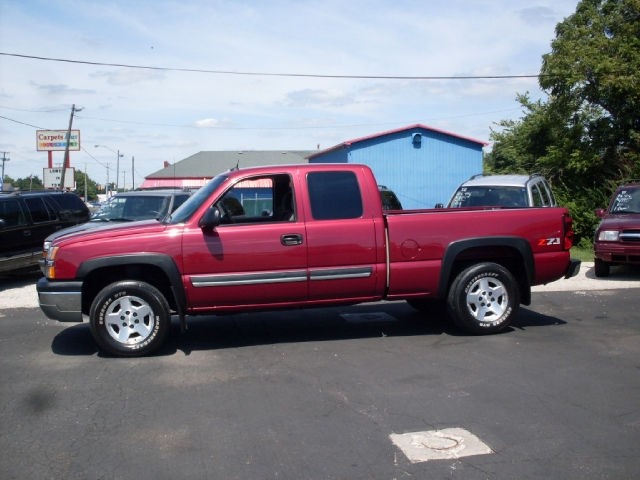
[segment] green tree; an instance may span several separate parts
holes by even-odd
[[[5,176],[5,183],[11,184],[15,189],[23,191],[38,190],[42,190],[44,187],[41,179],[37,176],[32,175],[28,177],[22,178],[18,178],[17,180],[13,180],[11,177]]]
[[[640,177],[640,0],[582,0],[577,5],[576,12],[557,25],[556,36],[551,45],[551,52],[543,56],[539,84],[549,97],[546,101],[532,102],[527,94],[516,96],[523,109],[523,117],[517,121],[501,121],[491,135],[495,147],[486,157],[487,170],[495,172],[517,171],[543,173],[550,179],[561,203],[571,209],[578,238],[590,240],[597,220],[593,212],[596,207],[604,206],[614,187],[629,177]]]
[[[75,170],[74,178],[76,186],[75,192],[83,198],[85,194],[85,173],[79,170]],[[97,199],[98,187],[97,183],[90,178],[91,177],[86,176],[87,194],[87,199],[84,201],[91,201]]]

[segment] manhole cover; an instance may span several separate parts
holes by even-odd
[[[412,463],[425,462],[431,460],[459,458],[463,457],[493,453],[493,451],[476,436],[462,428],[450,428],[446,429],[420,432],[413,432],[402,434],[391,434],[390,439],[405,455]]]

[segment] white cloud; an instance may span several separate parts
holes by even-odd
[[[215,119],[208,118],[208,119],[197,120],[194,125],[199,128],[214,128],[220,126],[221,122]]]

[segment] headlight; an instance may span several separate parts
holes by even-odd
[[[46,259],[47,259],[51,250],[52,242],[50,241],[45,241],[43,245],[43,258]]]
[[[47,278],[51,279],[55,278],[55,257],[57,253],[59,247],[54,247],[50,241],[45,241],[43,247],[43,258],[40,262],[42,272]]]
[[[618,241],[619,239],[619,231],[615,230],[603,230],[599,232],[598,236],[598,240],[601,241]]]

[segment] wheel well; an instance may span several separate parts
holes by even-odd
[[[166,299],[172,310],[176,311],[176,302],[173,294],[171,290],[171,284],[168,276],[160,267],[148,264],[135,264],[130,264],[104,267],[98,268],[92,271],[84,277],[82,289],[82,312],[88,315],[93,300],[100,291],[109,284],[119,281],[126,280],[133,280],[142,281],[152,285],[158,289]]]
[[[449,276],[446,280],[446,291],[448,292],[455,278],[464,270],[470,266],[480,263],[489,262],[499,264],[511,272],[516,280],[520,293],[521,303],[528,305],[530,301],[529,273],[526,268],[524,259],[520,251],[513,247],[501,245],[487,246],[470,247],[459,252],[453,261]]]

